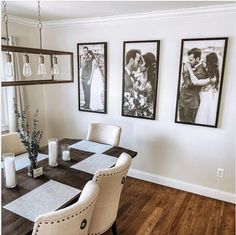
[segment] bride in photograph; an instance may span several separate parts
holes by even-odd
[[[219,91],[219,61],[216,52],[212,52],[208,54],[207,53],[205,62],[206,66],[205,67],[211,82],[209,84],[202,87],[199,94],[200,98],[200,103],[197,114],[196,118],[195,123],[202,124],[211,125],[215,125],[216,118],[217,106]],[[190,78],[193,83],[196,84],[196,80],[197,78],[193,73],[191,66],[187,66],[190,73]]]
[[[89,56],[91,56],[92,60],[92,73],[90,81],[91,85],[90,108],[94,111],[104,111],[104,77],[100,68],[98,62],[93,53],[90,49],[88,52]]]

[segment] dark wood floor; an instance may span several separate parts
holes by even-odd
[[[117,225],[118,235],[200,235],[235,235],[235,205],[221,201],[170,188],[132,178],[128,178],[124,187],[121,198],[117,221]],[[104,235],[112,235],[111,231],[107,231]]]

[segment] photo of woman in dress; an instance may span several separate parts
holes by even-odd
[[[227,45],[227,38],[216,38],[212,39],[182,39],[180,72],[179,81],[179,87],[177,96],[176,115],[176,122],[213,127],[217,127],[218,116],[223,78],[224,67]]]
[[[107,59],[106,57],[107,53],[107,43],[81,43],[77,45],[78,54],[79,84],[79,110],[82,111],[102,113],[106,113],[106,97],[107,71],[106,67]]]
[[[156,94],[157,84],[157,71],[158,63],[157,59],[159,55],[159,41],[148,41],[144,42],[140,42],[132,43],[125,42],[126,52],[124,55],[125,61],[123,81],[123,100],[122,115],[124,116],[144,118],[151,119],[155,119]]]

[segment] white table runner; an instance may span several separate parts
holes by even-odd
[[[104,154],[93,154],[93,155],[87,158],[72,166],[71,167],[71,168],[86,172],[92,174],[99,170],[108,168],[116,164],[116,163],[118,159],[115,157]]]
[[[70,146],[71,148],[78,149],[84,151],[86,151],[96,153],[102,153],[108,150],[114,146],[111,145],[103,144],[90,141],[83,140]]]
[[[2,207],[13,212],[34,222],[37,216],[46,213],[57,210],[59,208],[63,205],[81,192],[81,190],[72,187],[53,180],[51,180],[37,188],[6,205]]]
[[[30,162],[28,157],[28,153],[22,153],[24,154],[17,155],[15,158],[15,163],[16,171],[17,171],[24,168],[28,166]],[[40,153],[39,152],[37,159],[39,161],[43,160],[49,157],[48,156],[48,155]],[[2,161],[1,166],[3,169],[3,163]]]

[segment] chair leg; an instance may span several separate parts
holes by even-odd
[[[119,235],[117,233],[116,222],[117,221],[115,221],[112,226],[112,231],[113,235]]]

